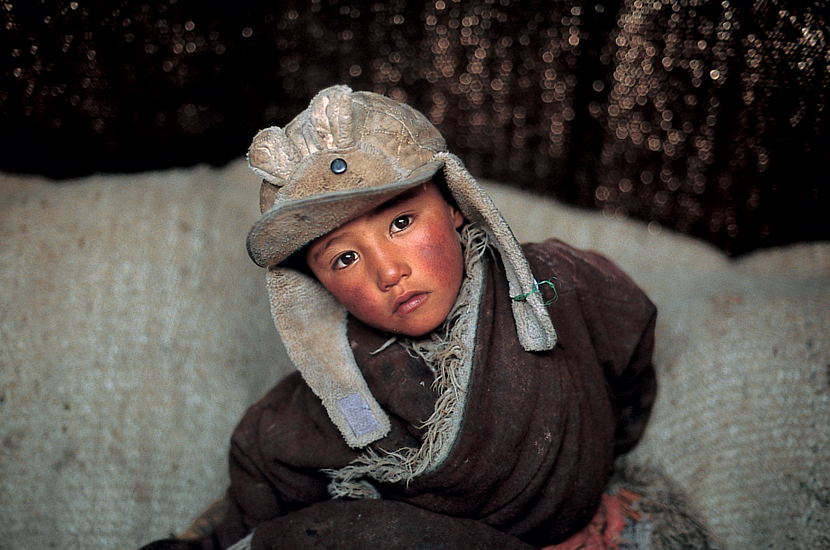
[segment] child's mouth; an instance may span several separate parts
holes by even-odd
[[[408,293],[402,296],[396,303],[394,310],[394,314],[399,315],[405,315],[410,313],[422,305],[429,297],[428,293],[422,292],[415,292],[413,293]]]

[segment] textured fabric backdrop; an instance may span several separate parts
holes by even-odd
[[[0,176],[0,550],[40,550],[44,548],[128,549],[181,530],[225,488],[228,437],[245,408],[289,369],[267,309],[264,275],[246,256],[243,237],[257,215],[257,180],[240,160],[220,170],[205,167],[109,177],[96,176],[59,184],[38,177]],[[638,222],[614,220],[500,186],[487,187],[523,241],[557,236],[572,244],[602,251],[635,277],[660,308],[656,357],[661,386],[653,422],[635,459],[660,463],[688,492],[690,497],[730,549],[810,549],[830,547],[830,470],[830,243],[799,244],[732,260],[706,243]]]
[[[259,127],[286,124],[324,86],[340,83],[406,100],[429,115],[474,174],[553,196],[566,203],[600,209],[610,217],[635,217],[702,238],[736,255],[762,247],[830,237],[826,214],[830,208],[828,94],[830,89],[828,12],[825,0],[708,1],[704,0],[433,0],[428,2],[319,0],[210,3],[193,0],[113,0],[101,2],[6,2],[0,14],[0,169],[62,177],[99,172],[119,172],[206,163],[222,164],[241,155]]]

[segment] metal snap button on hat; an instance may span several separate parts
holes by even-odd
[[[341,158],[337,158],[332,161],[330,168],[334,174],[341,174],[345,172],[347,168],[347,164],[345,160]]]

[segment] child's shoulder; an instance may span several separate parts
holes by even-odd
[[[593,295],[604,294],[625,299],[637,298],[647,300],[644,293],[626,273],[602,254],[593,251],[578,249],[558,239],[550,239],[544,242],[523,244],[522,248],[537,281],[553,280],[559,293],[588,291]]]

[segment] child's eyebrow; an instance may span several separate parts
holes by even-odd
[[[349,235],[349,233],[342,233],[328,239],[324,241],[324,246],[312,254],[314,260],[319,261],[321,256],[334,244],[338,241]]]

